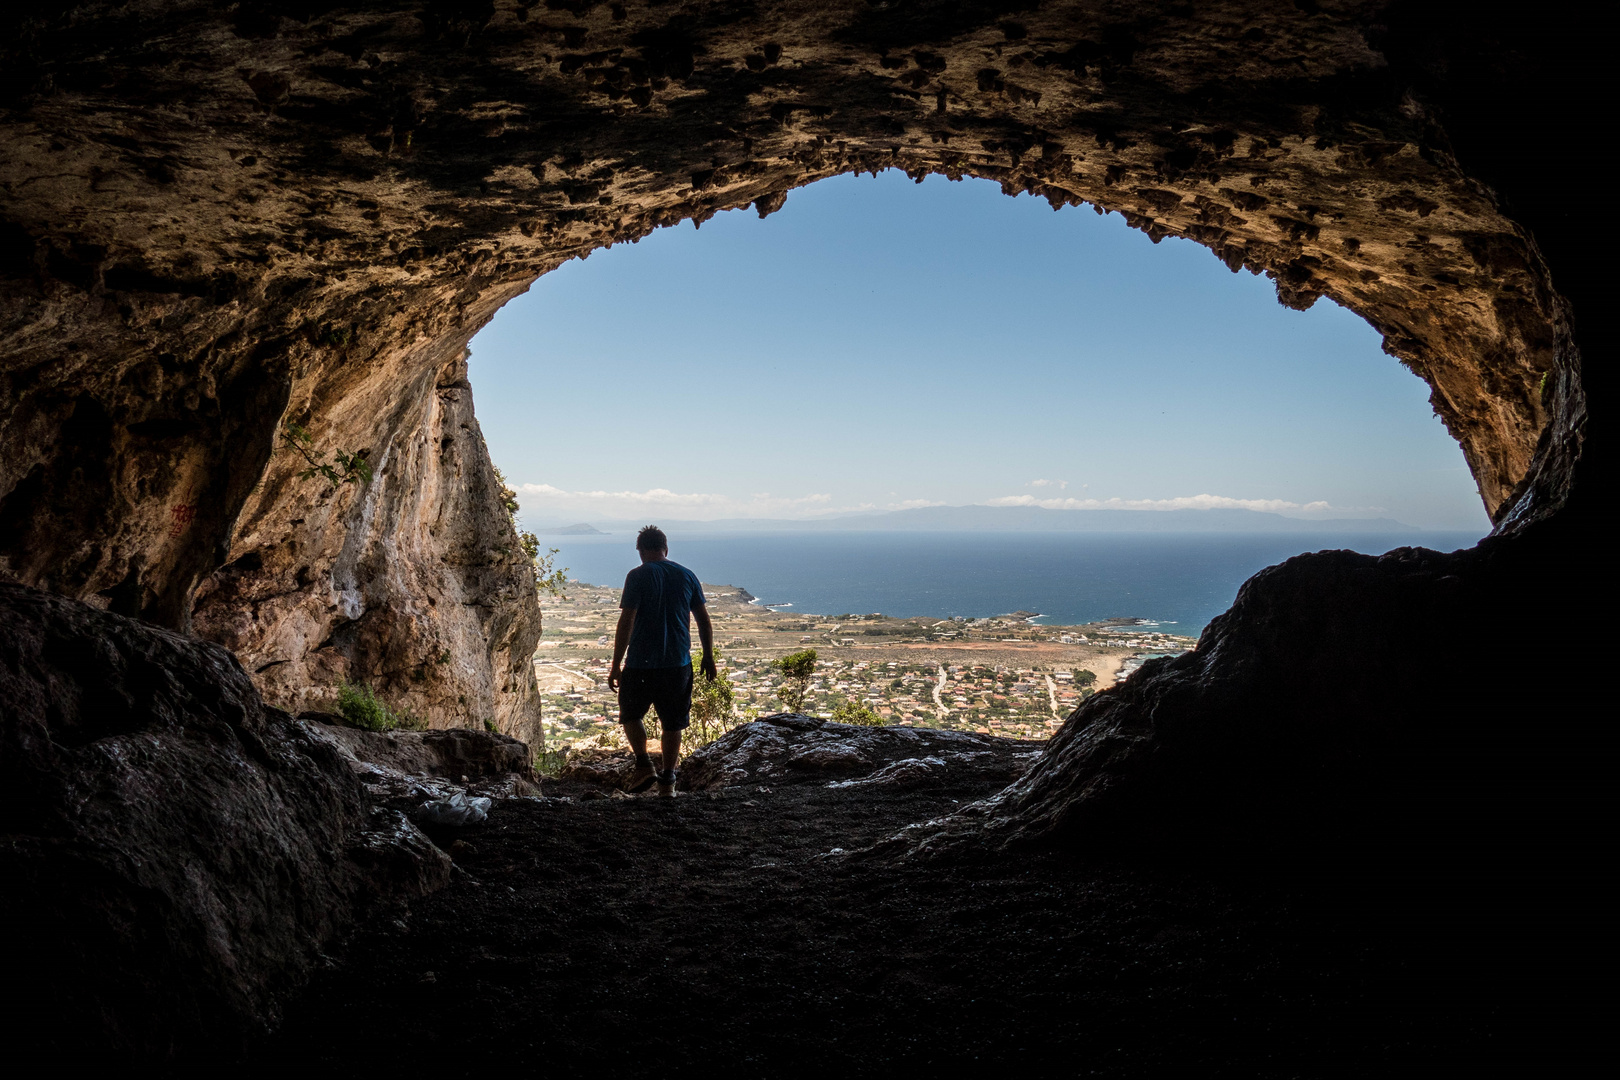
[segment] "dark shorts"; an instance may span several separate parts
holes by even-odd
[[[681,667],[663,668],[632,668],[621,671],[619,698],[621,723],[641,722],[650,707],[655,707],[662,729],[676,731],[689,727],[693,684],[693,670],[689,664]]]

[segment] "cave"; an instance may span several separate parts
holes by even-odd
[[[164,1059],[217,1051],[274,1028],[285,1004],[377,898],[428,895],[447,879],[443,856],[376,815],[331,748],[311,739],[293,716],[328,709],[338,682],[368,680],[439,729],[479,723],[529,743],[541,737],[532,668],[541,608],[473,411],[465,347],[501,305],[566,260],[740,206],[773,214],[794,188],[849,171],[978,177],[1064,205],[1118,212],[1153,239],[1189,238],[1237,272],[1266,274],[1285,306],[1333,300],[1369,321],[1391,356],[1428,382],[1433,406],[1463,450],[1495,529],[1471,551],[1305,555],[1253,578],[1191,656],[1150,664],[1125,690],[1088,701],[1024,776],[998,794],[876,845],[873,857],[922,866],[1152,847],[1162,860],[1269,857],[1427,835],[1461,847],[1594,843],[1602,800],[1596,662],[1527,685],[1500,677],[1500,648],[1549,628],[1580,646],[1599,641],[1605,445],[1590,417],[1607,388],[1592,351],[1599,271],[1581,192],[1597,178],[1596,31],[1569,13],[1364,0],[1208,5],[955,0],[736,3],[567,0],[153,3],[8,10],[0,67],[0,580],[7,915],[41,930],[21,968],[44,989],[13,1021],[70,1044]],[[356,454],[372,480],[329,483],[286,436],[296,428],[318,462]],[[1591,899],[1554,857],[1535,872],[1579,916]],[[1326,652],[1301,647],[1308,628],[1334,642]]]

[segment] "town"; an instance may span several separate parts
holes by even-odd
[[[1163,632],[1144,619],[1124,618],[1080,626],[1040,625],[1029,611],[982,618],[893,618],[877,613],[828,617],[771,610],[739,586],[705,584],[721,669],[733,688],[733,723],[784,710],[779,694],[784,677],[773,665],[781,657],[813,647],[817,664],[802,706],[804,712],[828,717],[839,704],[862,705],[884,723],[970,731],[1033,740],[1046,740],[1084,699],[1125,679],[1149,658],[1181,654],[1196,647],[1196,639]],[[556,751],[586,739],[612,741],[617,737],[617,702],[607,686],[619,597],[617,589],[569,581],[564,598],[547,600],[543,637],[535,657],[535,673],[542,696],[547,749]]]

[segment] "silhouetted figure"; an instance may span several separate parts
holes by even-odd
[[[697,623],[702,649],[701,670],[708,679],[716,678],[712,629],[699,579],[690,570],[668,559],[668,537],[656,526],[647,526],[639,532],[636,544],[643,565],[631,570],[625,580],[608,685],[619,694],[620,716],[627,740],[635,754],[635,764],[627,786],[633,791],[641,790],[656,777],[659,795],[673,798],[683,730],[689,725],[694,678],[688,616]],[[642,721],[650,707],[656,709],[662,730],[662,772],[655,772],[647,751],[647,734]]]

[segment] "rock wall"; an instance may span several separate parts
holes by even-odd
[[[398,372],[380,365],[369,381],[347,386],[327,429],[355,432],[354,446],[371,447],[369,426],[382,418],[393,438],[372,453],[373,481],[334,486],[317,478],[302,481],[290,468],[274,470],[239,516],[230,562],[203,581],[195,593],[193,629],[234,650],[269,700],[291,711],[331,708],[335,687],[345,681],[370,682],[390,704],[444,728],[493,721],[499,729],[538,746],[543,740],[531,659],[540,635],[534,576],[499,499],[500,489],[474,415],[463,349],[433,364],[421,363],[404,393],[389,382]]]
[[[1386,349],[1430,383],[1434,407],[1461,444],[1488,510],[1510,531],[1555,512],[1569,497],[1586,436],[1586,391],[1569,315],[1536,240],[1457,156],[1445,120],[1512,83],[1481,76],[1458,91],[1456,75],[1487,54],[1530,71],[1515,20],[1460,43],[1423,5],[1062,3],[547,3],[204,4],[157,1],[135,6],[90,2],[59,13],[14,9],[0,30],[0,574],[212,637],[237,651],[271,700],[292,707],[326,699],[340,678],[362,679],[440,725],[493,719],[519,734],[535,730],[527,660],[539,614],[495,493],[459,366],[465,341],[502,303],[562,260],[733,206],[778,211],[791,188],[842,172],[888,168],[996,179],[1006,190],[1118,211],[1151,236],[1192,238],[1233,268],[1269,274],[1283,303],[1304,308],[1324,295],[1360,313],[1385,335]],[[320,451],[364,451],[379,470],[373,485],[327,492],[277,440],[288,419],[308,427]]]
[[[1299,555],[1248,580],[1231,609],[1211,622],[1194,653],[1148,662],[1124,684],[1087,700],[1056,733],[1039,761],[1007,789],[949,819],[909,828],[883,849],[905,857],[1049,845],[1139,851],[1165,845],[1228,851],[1235,846],[1273,848],[1280,864],[1315,856],[1354,838],[1401,851],[1551,830],[1576,835],[1604,819],[1605,758],[1570,751],[1605,739],[1580,671],[1566,670],[1539,649],[1516,652],[1510,627],[1537,628],[1556,613],[1560,632],[1583,632],[1597,621],[1578,612],[1580,581],[1555,568],[1539,537],[1517,542],[1489,539],[1479,548],[1446,554],[1408,547],[1377,557],[1342,550]]]
[[[0,583],[0,792],[6,820],[0,840],[0,913],[13,933],[6,965],[14,989],[0,1026],[8,1044],[36,1060],[69,1061],[105,1055],[146,1059],[219,1058],[275,1025],[283,1002],[338,945],[355,918],[381,901],[408,899],[438,888],[449,878],[449,860],[395,811],[373,809],[346,760],[327,739],[261,702],[244,672],[225,649],[35,590]]]

